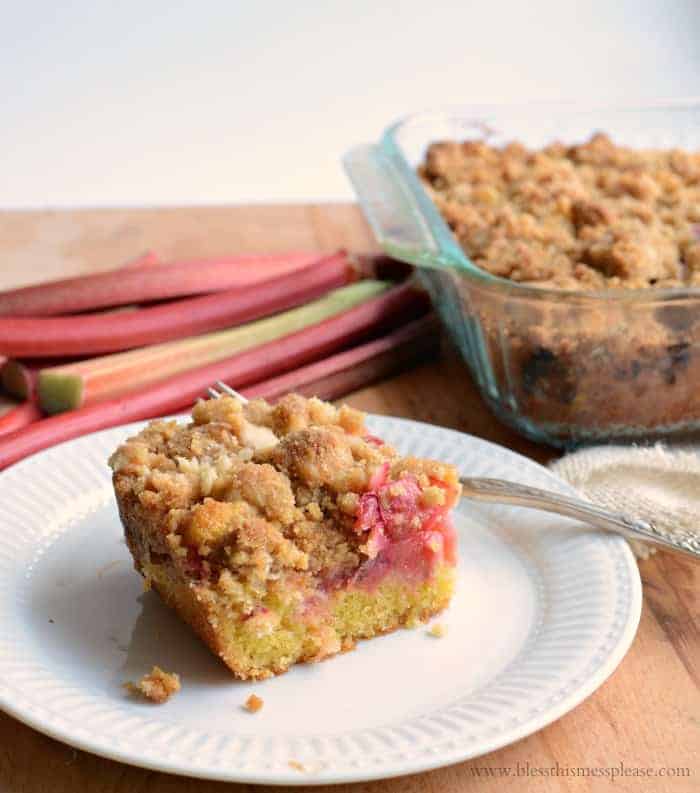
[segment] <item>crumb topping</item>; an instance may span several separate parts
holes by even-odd
[[[156,704],[163,704],[173,695],[179,691],[181,687],[179,675],[175,673],[170,673],[166,672],[157,666],[153,666],[151,672],[146,674],[136,683],[130,681],[124,684],[126,689],[133,694],[141,696]]]
[[[458,491],[457,472],[449,465],[413,458],[399,458],[391,447],[367,436],[362,412],[291,394],[273,406],[259,399],[245,405],[229,396],[200,402],[193,408],[193,422],[187,425],[157,420],[121,446],[111,457],[116,494],[134,500],[143,508],[157,515],[162,534],[147,538],[150,559],[164,553],[193,581],[208,581],[256,620],[250,629],[271,631],[269,615],[253,613],[255,598],[272,589],[280,579],[297,580],[299,591],[304,589],[305,574],[338,580],[377,553],[371,542],[356,530],[361,495],[381,481],[393,482],[396,490],[392,498],[400,500],[407,487],[425,510],[444,506],[448,490],[454,500]]]
[[[700,153],[677,150],[638,150],[614,144],[606,135],[598,133],[581,145],[567,146],[557,142],[538,151],[514,142],[500,148],[478,141],[432,143],[419,172],[423,182],[473,263],[495,275],[535,286],[581,290],[613,288],[666,288],[700,284]]]

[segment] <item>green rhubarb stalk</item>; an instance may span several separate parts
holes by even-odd
[[[365,280],[338,289],[303,306],[283,312],[277,315],[226,330],[159,344],[70,364],[45,368],[39,371],[37,389],[39,403],[45,412],[54,414],[88,405],[125,394],[176,374],[216,362],[237,353],[290,334],[347,310],[387,290],[393,284],[383,281]]]

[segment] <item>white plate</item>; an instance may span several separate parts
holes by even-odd
[[[211,779],[267,783],[304,784],[367,780],[415,772],[464,760],[513,742],[563,715],[596,689],[613,672],[633,639],[640,613],[640,579],[634,559],[622,539],[577,530],[573,524],[530,510],[462,503],[456,515],[460,536],[459,582],[452,605],[440,620],[449,630],[443,639],[432,638],[424,627],[361,643],[357,650],[320,664],[298,666],[284,676],[257,684],[242,684],[150,593],[144,595],[123,540],[105,459],[118,443],[141,426],[132,424],[75,440],[28,459],[0,475],[0,707],[33,727],[79,748],[139,766]],[[371,429],[406,453],[439,458],[456,464],[465,474],[506,478],[567,492],[569,488],[540,466],[505,449],[453,431],[397,419],[373,417]],[[122,682],[142,675],[153,663],[181,674],[183,690],[164,706],[133,701],[123,691]],[[263,710],[253,716],[240,707],[252,691],[266,700]]]

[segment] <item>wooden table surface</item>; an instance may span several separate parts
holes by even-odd
[[[413,777],[335,788],[376,793],[452,791],[502,791],[505,779],[499,769],[517,766],[543,769],[537,776],[522,777],[511,787],[521,791],[648,790],[655,793],[700,791],[700,567],[660,553],[640,565],[645,593],[640,628],[632,647],[616,672],[596,693],[559,721],[514,745],[468,762]],[[357,208],[351,205],[297,205],[281,206],[15,212],[0,213],[0,288],[115,266],[152,247],[166,259],[249,251],[346,248],[365,252],[373,247],[372,237]],[[215,793],[251,787],[187,779],[134,768],[77,751],[38,733],[0,712],[0,792],[21,793],[71,793],[86,790],[102,793]],[[448,349],[442,359],[350,396],[346,401],[365,410],[417,419],[456,429],[500,443],[545,463],[553,452],[523,440],[496,422],[483,406],[465,368]],[[629,776],[618,779],[545,775],[550,767],[619,767],[621,763],[628,768],[653,769],[654,777]],[[668,768],[690,769],[683,776],[660,775]]]

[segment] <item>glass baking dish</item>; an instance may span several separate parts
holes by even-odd
[[[617,439],[666,438],[700,430],[700,288],[690,288],[573,292],[522,285],[493,275],[475,266],[467,257],[415,173],[430,143],[440,140],[487,139],[493,146],[515,141],[539,148],[557,140],[567,144],[582,142],[598,130],[609,134],[614,142],[641,148],[680,148],[700,151],[700,102],[661,103],[640,109],[573,108],[569,106],[471,107],[411,116],[389,127],[378,144],[357,146],[344,156],[344,164],[364,212],[381,246],[389,255],[416,265],[443,321],[467,363],[486,403],[500,419],[534,440],[560,446]]]

